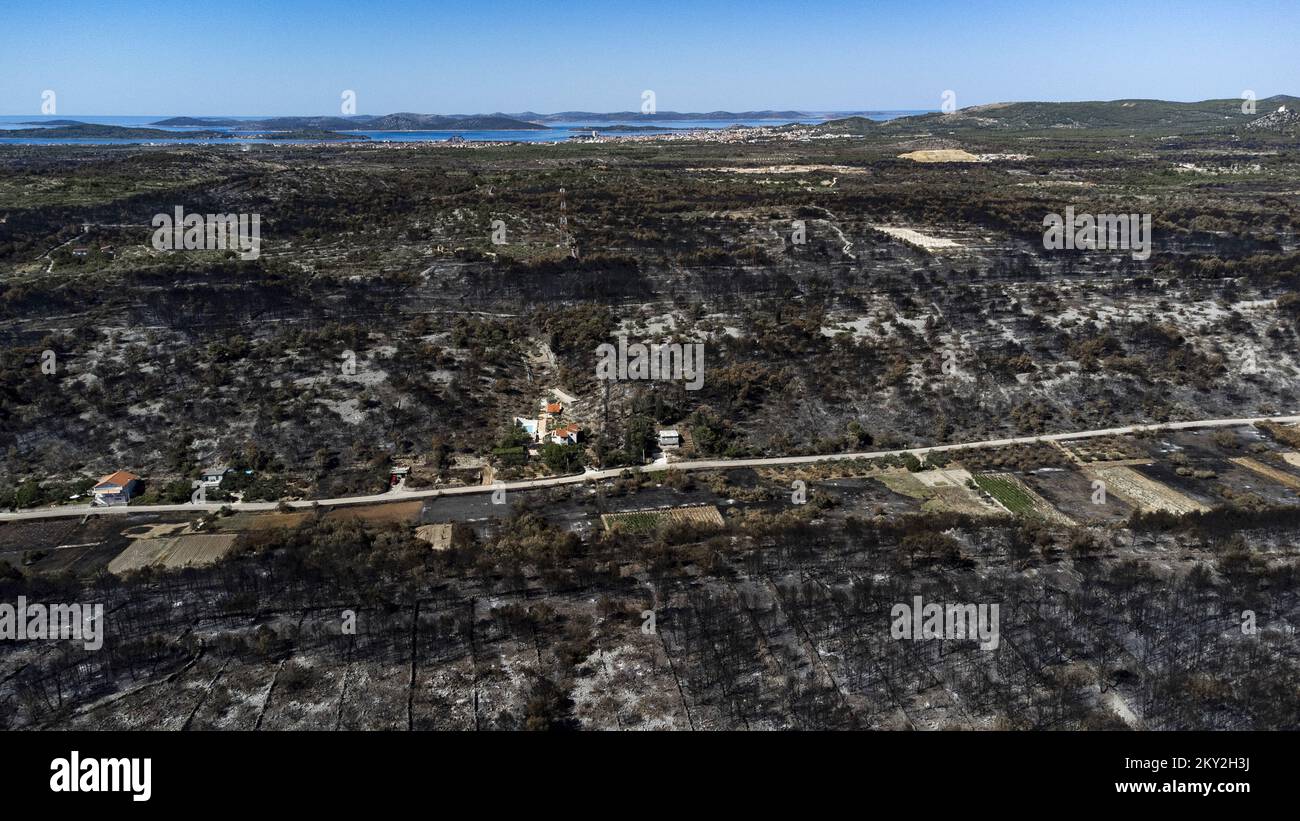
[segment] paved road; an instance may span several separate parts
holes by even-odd
[[[314,505],[333,506],[395,502],[444,496],[490,493],[502,487],[507,491],[536,489],[618,477],[625,471],[648,473],[671,469],[683,471],[790,465],[860,459],[871,459],[894,455],[912,454],[918,456],[928,453],[997,447],[1020,444],[1084,439],[1133,433],[1242,426],[1265,421],[1300,424],[1300,415],[1234,418],[1124,426],[1112,428],[890,450],[804,456],[681,461],[670,463],[658,462],[640,467],[599,470],[589,469],[579,474],[503,483],[496,486],[482,485],[422,490],[398,490],[380,494],[291,502],[287,503],[294,508],[310,508]],[[125,515],[138,513],[215,511],[227,506],[237,511],[267,511],[276,509],[279,504],[267,502],[229,503],[150,505],[99,507],[88,505],[65,506],[0,513],[0,521],[6,521],[83,516],[89,514]]]

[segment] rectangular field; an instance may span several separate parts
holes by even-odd
[[[418,499],[399,502],[337,507],[325,514],[325,519],[336,520],[354,518],[369,523],[402,522],[412,522],[420,515],[424,502]]]
[[[903,469],[893,469],[872,477],[895,493],[922,501],[921,510],[927,512],[948,512],[976,516],[999,515],[1002,510],[974,492],[966,483],[971,474],[963,469],[950,469],[923,471],[913,473]]]
[[[1130,436],[1116,435],[1082,440],[1069,440],[1059,443],[1080,465],[1100,462],[1121,463],[1137,460],[1144,461],[1151,458],[1145,447]]]
[[[317,515],[312,511],[303,511],[286,513],[276,512],[241,512],[217,520],[215,527],[222,531],[256,531],[282,528],[289,529],[295,528]]]
[[[1111,494],[1103,498],[1099,496],[1093,478],[1078,470],[1051,469],[1039,469],[1031,473],[1020,474],[1019,480],[1064,515],[1079,523],[1116,523],[1125,521],[1134,508],[1118,495]]]
[[[1074,524],[1073,520],[1057,510],[1046,500],[1013,475],[1008,473],[974,474],[975,483],[1001,505],[1014,514],[1029,516],[1037,516],[1059,524],[1070,525]]]
[[[135,541],[109,563],[108,569],[111,573],[120,574],[151,566],[172,569],[213,564],[229,552],[237,538],[237,534],[189,534],[174,537],[142,539]]]
[[[1230,460],[1234,463],[1270,480],[1293,490],[1300,490],[1300,479],[1294,475],[1279,469],[1271,467],[1250,457],[1237,457]]]
[[[636,533],[646,533],[653,532],[663,526],[676,523],[687,523],[697,526],[707,526],[724,527],[724,521],[716,506],[710,505],[695,506],[658,510],[632,511],[621,513],[601,514],[601,521],[606,530],[612,530],[616,527],[627,532]]]
[[[1145,476],[1128,466],[1088,467],[1088,473],[1105,483],[1106,490],[1121,496],[1133,503],[1144,512],[1164,511],[1179,514],[1209,510],[1206,506],[1162,483]]]

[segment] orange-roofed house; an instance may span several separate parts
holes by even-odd
[[[114,505],[125,505],[139,488],[140,477],[127,471],[119,470],[101,479],[92,489],[94,496],[94,504],[107,506]]]
[[[546,403],[544,406],[544,410],[547,414],[556,415],[560,415],[564,409],[561,403]]]
[[[574,424],[570,424],[563,427],[550,431],[551,441],[555,444],[577,444],[579,439],[580,429],[578,425]]]

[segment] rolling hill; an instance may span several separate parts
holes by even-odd
[[[294,116],[274,117],[256,120],[239,120],[224,118],[175,117],[157,121],[152,125],[174,127],[192,126],[203,127],[234,127],[243,130],[322,130],[343,131],[366,130],[401,131],[428,130],[545,130],[547,126],[500,115],[439,115],[402,112],[390,114],[342,117],[338,116]]]
[[[1044,130],[1077,129],[1158,131],[1172,134],[1234,129],[1274,111],[1280,106],[1294,107],[1298,100],[1284,94],[1256,100],[1256,114],[1242,113],[1243,100],[1238,98],[1217,99],[1194,102],[1178,102],[1144,99],[1073,102],[1006,102],[967,107],[950,114],[934,113],[902,118],[882,124],[884,128],[904,131],[922,128],[950,130],[977,129]]]

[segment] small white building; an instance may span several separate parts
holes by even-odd
[[[681,446],[681,436],[678,430],[672,429],[658,430],[658,443],[661,448],[675,448]]]
[[[222,482],[226,474],[230,472],[229,467],[219,466],[215,466],[202,469],[200,473],[199,485],[203,487],[218,487]]]
[[[575,424],[570,424],[554,430],[550,432],[550,439],[553,444],[566,445],[574,445],[578,444],[581,432],[579,426]]]

